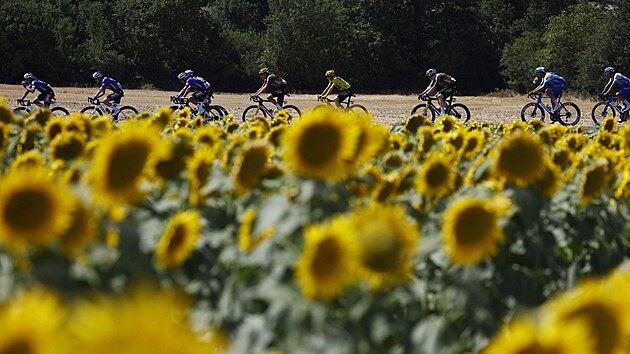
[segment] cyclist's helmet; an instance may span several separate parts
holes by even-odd
[[[541,74],[546,72],[544,67],[540,66],[541,67],[538,67],[533,71],[537,74]]]
[[[192,70],[188,69],[190,70],[185,70],[184,72],[187,76],[188,77],[193,77],[194,73],[193,75],[193,70]]]
[[[262,68],[261,68],[258,73],[259,73],[259,75],[265,74],[269,74],[270,73],[268,68],[266,67]]]
[[[328,70],[327,72],[326,70],[325,77],[337,76],[336,75],[334,70]]]
[[[604,73],[607,74],[611,74],[615,72],[615,69],[612,67],[607,67],[604,69]]]
[[[177,77],[178,77],[179,80],[183,80],[189,77],[187,73],[186,72],[182,72],[180,73],[179,73]]]
[[[28,73],[25,73],[23,77],[25,78],[23,79],[35,79],[35,76],[30,72],[26,72]]]
[[[92,76],[94,78],[92,79],[96,79],[103,78],[104,77],[103,73],[99,71],[95,71],[97,72],[94,72]]]
[[[431,68],[427,70],[425,74],[426,74],[427,77],[430,77],[436,74],[437,72],[437,70],[433,68]]]

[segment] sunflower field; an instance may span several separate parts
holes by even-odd
[[[474,122],[464,125],[449,115],[434,122],[414,115],[389,128],[372,122],[371,117],[325,109],[308,112],[298,121],[289,121],[282,111],[271,122],[259,116],[243,124],[227,119],[206,124],[185,110],[174,116],[168,107],[113,125],[110,118],[73,114],[68,118],[53,117],[47,109],[17,117],[3,100],[0,104],[0,353],[121,353],[125,354],[264,353],[523,353],[609,354],[630,353],[630,269],[624,263],[630,252],[630,126],[619,128],[610,117],[597,132],[533,122],[491,125]]]

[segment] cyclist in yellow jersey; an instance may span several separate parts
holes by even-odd
[[[340,77],[336,75],[335,70],[328,70],[325,74],[325,76],[329,82],[327,86],[324,90],[320,97],[326,97],[333,92],[338,94],[334,101],[337,107],[340,108],[341,106],[340,102],[342,102],[348,98],[352,95],[351,85],[346,81]]]

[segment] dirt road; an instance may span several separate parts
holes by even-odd
[[[457,102],[467,105],[471,112],[471,118],[481,122],[509,122],[519,119],[520,111],[525,103],[532,101],[525,96],[503,97],[481,96],[465,96],[457,98]],[[410,114],[412,108],[419,103],[416,95],[386,95],[358,94],[354,102],[364,105],[378,122],[391,125]],[[142,111],[151,111],[158,107],[169,105],[169,97],[177,92],[153,90],[126,90],[123,104],[134,106]],[[71,111],[77,111],[88,104],[87,97],[93,95],[98,88],[80,88],[60,87],[55,89],[58,105],[66,107]],[[249,100],[249,94],[216,93],[213,103],[224,106],[231,113],[240,118],[243,111],[248,105],[253,104]],[[318,103],[315,94],[292,94],[287,99],[289,103],[297,106],[304,111]],[[16,105],[15,99],[22,96],[24,89],[18,85],[12,85],[0,84],[0,96],[9,99],[12,106]],[[565,98],[578,104],[582,112],[582,117],[580,123],[586,126],[593,126],[590,116],[591,110],[595,102],[582,100],[571,97]],[[32,94],[27,98],[33,98]]]

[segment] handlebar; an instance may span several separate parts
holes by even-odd
[[[171,102],[175,103],[176,104],[188,104],[189,100],[188,98],[177,97],[175,96],[171,96],[170,98]]]
[[[258,96],[251,96],[250,99],[251,100],[258,103],[264,102],[266,100],[264,100]]]
[[[88,97],[88,101],[92,104],[96,105],[100,104],[100,100],[99,99],[95,99],[91,97]]]
[[[18,99],[17,101],[19,105],[23,106],[27,106],[31,105],[31,101],[29,100]]]
[[[318,101],[323,102],[332,102],[335,101],[327,97],[323,96],[318,96]]]

